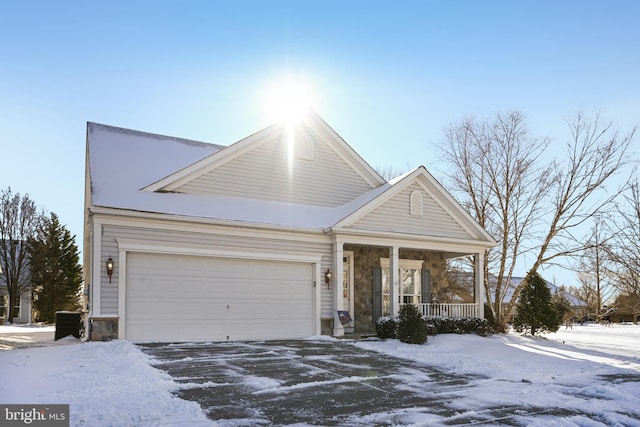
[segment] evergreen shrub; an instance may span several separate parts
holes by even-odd
[[[471,318],[452,318],[437,316],[432,316],[424,317],[420,316],[426,335],[432,335],[453,333],[460,334],[467,334],[474,333],[480,336],[489,336],[495,332],[487,319]],[[377,337],[381,339],[391,339],[400,338],[399,328],[400,320],[398,316],[387,316],[379,318],[375,325]],[[416,319],[412,321],[419,325]]]
[[[387,316],[383,317],[380,317],[376,323],[376,334],[378,338],[383,339],[395,339],[397,336],[398,324],[397,317]]]
[[[407,304],[400,307],[397,337],[402,342],[412,344],[424,344],[427,339],[427,332],[426,325],[420,312],[417,306],[411,304]]]

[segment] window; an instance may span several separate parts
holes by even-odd
[[[400,300],[402,304],[417,304],[421,303],[421,279],[420,281],[421,270],[413,268],[404,268],[400,267],[400,272],[401,290],[400,294],[401,298]]]
[[[382,268],[382,315],[387,316],[391,315],[390,299],[389,280],[389,269],[388,265]]]
[[[423,301],[421,293],[422,287],[421,277],[423,260],[413,260],[399,259],[399,279],[400,285],[396,291],[399,304],[419,304]],[[380,260],[382,271],[382,315],[387,316],[391,314],[390,293],[390,265],[388,257]]]
[[[4,296],[0,295],[0,318],[4,318],[5,317],[6,309],[8,305],[8,296]]]

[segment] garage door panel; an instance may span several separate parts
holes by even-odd
[[[179,341],[184,340],[221,340],[301,338],[313,334],[313,264],[182,256],[130,253],[127,258],[126,313],[126,335],[128,339],[137,340]]]

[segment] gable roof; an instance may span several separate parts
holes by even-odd
[[[89,209],[104,208],[183,216],[187,217],[323,230],[346,215],[345,210],[355,209],[377,194],[376,188],[385,182],[354,150],[315,114],[310,117],[310,123],[325,137],[329,138],[336,151],[375,187],[343,205],[332,207],[310,205],[226,195],[199,195],[168,192],[160,186],[159,191],[149,191],[160,183],[175,182],[185,176],[202,174],[214,165],[222,163],[252,148],[252,143],[261,144],[261,139],[278,129],[276,124],[229,147],[88,122],[87,127],[87,186]],[[215,158],[216,153],[225,154]]]
[[[313,111],[309,109],[309,113],[303,116],[300,123],[294,126],[285,122],[278,122],[237,142],[221,151],[212,154],[148,185],[144,189],[148,191],[173,191],[185,184],[264,144],[286,132],[295,132],[298,137],[305,137],[308,129],[315,131],[323,137],[323,141],[329,144],[334,151],[363,179],[373,188],[377,187],[386,181],[369,165],[327,124]]]
[[[459,238],[469,238],[483,240],[491,245],[496,244],[494,240],[461,206],[423,166],[420,166],[414,170],[391,181],[387,185],[376,197],[371,199],[361,207],[353,211],[335,225],[334,229],[348,228],[356,226],[360,220],[375,213],[380,208],[404,191],[416,184],[428,195],[432,204],[441,210],[441,216],[447,218],[459,228]]]

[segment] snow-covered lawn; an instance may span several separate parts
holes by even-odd
[[[368,340],[344,343],[430,365],[448,372],[479,375],[487,378],[473,380],[474,386],[460,389],[455,401],[461,413],[480,412],[484,409],[519,404],[540,408],[561,407],[584,414],[562,419],[544,417],[543,410],[532,425],[581,426],[601,426],[605,425],[640,426],[640,325],[614,325],[610,327],[586,325],[535,338],[511,334],[483,338],[473,335],[440,335],[430,338],[426,345],[420,346],[403,344],[396,340]],[[43,404],[70,403],[71,425],[106,426],[212,425],[196,403],[178,399],[170,393],[180,387],[167,374],[150,366],[151,358],[127,341],[79,343],[74,340],[66,340],[68,345],[56,345],[0,351],[0,403]],[[415,425],[429,425],[426,420],[415,419]],[[7,333],[7,326],[0,326],[0,338]]]
[[[614,325],[610,327],[590,324],[546,334],[542,337],[523,336],[513,333],[485,338],[473,335],[439,335],[429,339],[428,343],[417,351],[415,346],[402,344],[397,341],[358,342],[359,347],[435,366],[447,372],[487,376],[487,380],[477,380],[475,387],[461,390],[455,402],[462,413],[481,412],[483,408],[492,408],[517,404],[540,408],[559,407],[587,414],[566,419],[545,419],[541,411],[542,421],[524,425],[591,426],[640,426],[640,325]]]

